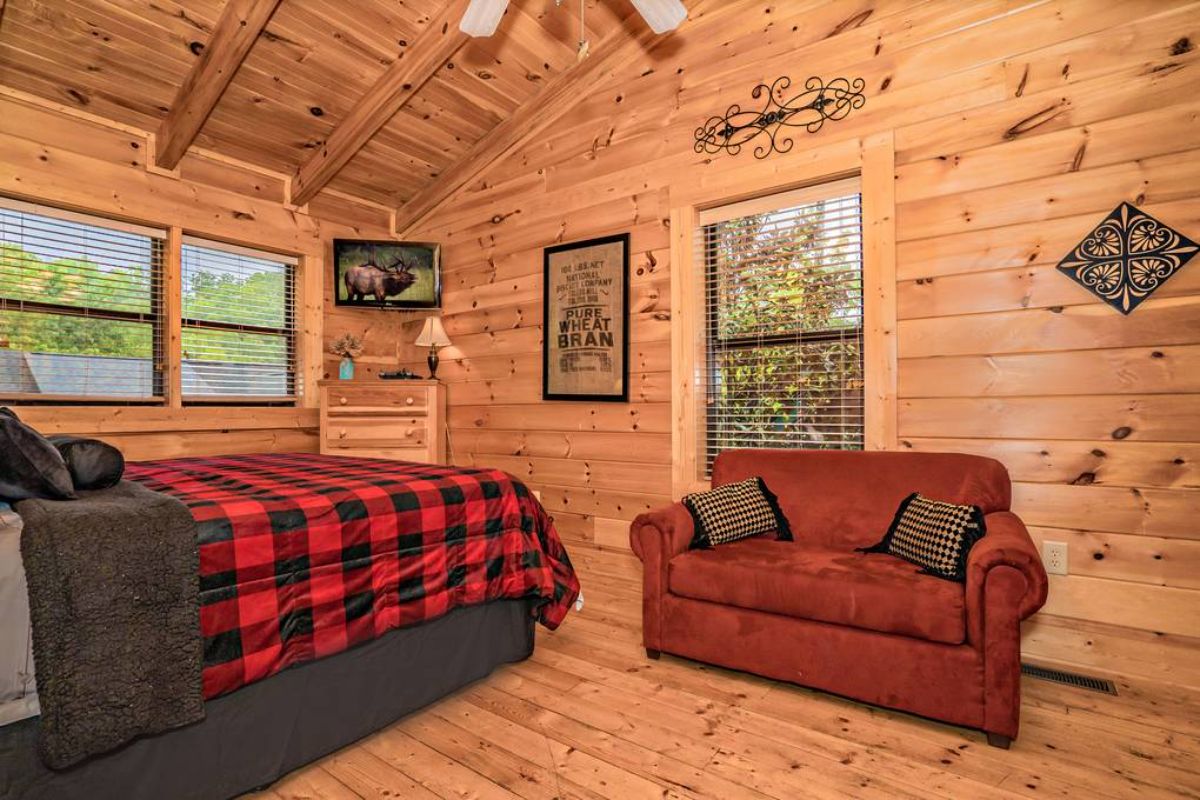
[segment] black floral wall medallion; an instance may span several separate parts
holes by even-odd
[[[724,151],[736,156],[744,146],[763,137],[755,146],[753,155],[760,160],[774,152],[787,153],[795,143],[789,135],[794,128],[814,133],[820,130],[827,120],[836,121],[844,118],[852,111],[865,105],[864,79],[834,78],[827,83],[818,77],[809,77],[800,92],[792,91],[790,78],[783,76],[769,84],[759,84],[751,91],[751,97],[761,103],[758,109],[744,109],[738,104],[730,105],[724,115],[712,117],[695,132],[695,152],[713,154]]]
[[[1195,256],[1200,247],[1194,242],[1133,205],[1123,201],[1058,264],[1058,269],[1124,314],[1129,314],[1178,270]]]

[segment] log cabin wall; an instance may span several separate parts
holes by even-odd
[[[1200,514],[1200,265],[1191,264],[1127,318],[1055,271],[1055,263],[1120,200],[1132,201],[1194,238],[1200,233],[1200,143],[1196,131],[1200,15],[1196,3],[1149,0],[1130,2],[732,2],[694,4],[690,21],[652,53],[593,84],[566,116],[488,169],[417,229],[445,246],[444,322],[452,341],[439,373],[449,384],[451,447],[456,463],[501,466],[537,487],[565,536],[625,548],[629,519],[672,498],[670,218],[677,188],[740,171],[740,195],[754,194],[811,168],[816,150],[883,135],[894,139],[898,352],[898,448],[983,453],[1003,460],[1015,481],[1015,505],[1036,538],[1068,542],[1071,575],[1053,578],[1049,605],[1025,631],[1025,654],[1200,685]],[[630,404],[541,403],[542,246],[623,231],[632,232]],[[705,157],[692,151],[694,128],[778,75],[865,78],[867,106],[813,135],[797,134],[794,151],[756,162],[752,155]],[[405,357],[422,371],[424,354],[414,348]]]
[[[191,151],[172,172],[146,167],[151,139],[147,132],[6,89],[0,92],[0,194],[102,215],[184,228],[187,232],[302,255],[303,261],[298,297],[299,343],[304,357],[301,407],[244,407],[80,406],[27,405],[19,408],[21,417],[44,433],[95,436],[115,443],[131,459],[252,452],[317,452],[316,380],[337,363],[323,335],[324,306],[331,305],[328,319],[334,327],[367,335],[367,362],[392,361],[400,318],[332,310],[330,279],[326,276],[329,242],[333,236],[387,237],[390,214],[367,203],[326,193],[301,210],[285,206],[284,176],[210,153]]]

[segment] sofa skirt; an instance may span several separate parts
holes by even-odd
[[[916,714],[967,727],[984,727],[984,666],[979,651],[968,645],[943,644],[669,595],[662,597],[661,651],[837,694],[860,701]]]

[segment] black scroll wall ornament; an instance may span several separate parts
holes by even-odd
[[[1056,268],[1126,316],[1197,254],[1200,245],[1131,204],[1123,201],[1109,214],[1058,264]]]
[[[773,152],[788,153],[795,144],[790,134],[796,129],[802,129],[808,133],[817,133],[828,120],[840,120],[865,104],[864,79],[835,78],[827,82],[816,76],[806,79],[802,92],[793,94],[791,79],[783,75],[770,84],[760,83],[751,92],[752,98],[762,104],[758,110],[743,109],[739,104],[730,105],[723,116],[713,116],[695,132],[695,151],[699,153],[716,154],[724,151],[736,156],[747,145],[764,136],[754,147],[754,157],[764,159]]]

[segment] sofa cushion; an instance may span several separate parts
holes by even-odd
[[[899,503],[913,491],[953,503],[980,506],[984,515],[1009,509],[1011,492],[1007,471],[998,461],[969,454],[873,451],[727,450],[718,455],[713,465],[712,486],[718,486],[760,475],[775,493],[796,541],[821,548],[851,550],[876,544],[891,523]]]
[[[962,583],[966,581],[966,564],[970,550],[986,531],[984,516],[978,506],[961,505],[929,499],[918,493],[913,493],[901,502],[891,526],[878,544],[862,551],[891,554],[922,567],[923,573]]]
[[[740,540],[712,550],[692,550],[672,558],[668,571],[668,589],[673,595],[949,644],[965,642],[964,586],[920,573],[914,565],[889,555],[817,549],[798,544],[759,538]]]
[[[693,518],[694,534],[690,548],[705,548],[746,538],[774,532],[778,539],[791,540],[792,536],[786,520],[781,513],[775,496],[767,487],[761,478],[753,477],[708,491],[692,493],[684,496],[681,502]]]

